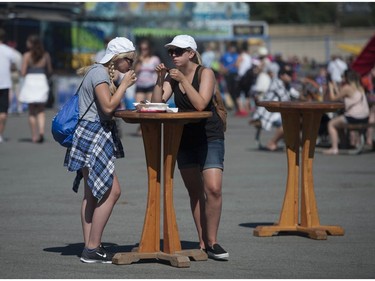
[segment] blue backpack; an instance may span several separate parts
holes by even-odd
[[[79,116],[79,90],[83,82],[83,79],[75,94],[64,104],[60,110],[54,117],[52,121],[51,131],[54,139],[61,145],[65,147],[72,147],[73,137],[74,133],[78,124],[87,113],[94,102],[94,99],[84,113],[80,119]]]

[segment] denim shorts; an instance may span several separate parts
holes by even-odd
[[[206,169],[213,168],[217,168],[223,170],[224,166],[223,164],[224,160],[225,148],[223,139],[215,139],[217,140],[210,141],[205,144],[193,148],[185,149],[180,149],[178,153],[177,160],[179,170],[180,169],[199,167],[201,171]]]

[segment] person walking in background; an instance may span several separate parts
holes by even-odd
[[[236,101],[238,110],[235,116],[245,117],[249,115],[251,106],[250,105],[250,89],[252,81],[250,75],[246,75],[252,66],[252,59],[248,51],[248,47],[246,42],[244,42],[241,47],[236,63],[236,66],[238,70],[238,78],[236,94],[237,93]]]
[[[170,69],[167,77],[165,77],[168,70],[163,63],[156,67],[158,78],[152,98],[152,102],[158,102],[167,101],[174,94],[175,105],[181,110],[208,111],[213,113],[212,117],[203,120],[197,123],[185,124],[177,158],[178,167],[190,197],[191,209],[198,233],[200,248],[205,250],[210,258],[221,260],[228,260],[229,254],[218,244],[217,236],[222,207],[222,185],[224,153],[224,125],[217,112],[213,102],[216,81],[214,73],[211,68],[204,68],[201,64],[201,60],[194,38],[188,35],[177,35],[170,44],[165,44],[176,68]]]
[[[210,42],[205,44],[205,49],[203,53],[201,54],[202,64],[204,67],[215,68],[214,64],[217,62],[217,55],[216,50],[217,48],[215,42]]]
[[[20,101],[28,104],[29,116],[29,123],[31,130],[32,142],[37,143],[44,143],[45,123],[45,104],[48,98],[49,88],[48,80],[47,76],[51,75],[53,70],[50,56],[48,52],[44,50],[44,46],[40,37],[36,35],[30,35],[27,39],[26,43],[28,50],[23,56],[21,74],[24,78],[24,79],[19,98]]]
[[[150,100],[152,95],[153,90],[157,79],[157,74],[155,70],[155,67],[160,64],[160,58],[153,54],[149,40],[142,40],[139,46],[139,56],[137,57],[137,61],[135,65],[135,69],[137,76],[136,88],[135,95],[135,101],[138,103],[145,100]],[[141,135],[141,130],[140,125],[137,130],[137,135]]]
[[[328,130],[331,142],[331,148],[323,151],[323,154],[336,155],[340,152],[338,148],[339,142],[338,129],[341,125],[348,124],[356,124],[367,123],[369,118],[369,107],[365,93],[361,83],[359,74],[352,70],[345,71],[342,86],[339,87],[338,92],[336,89],[333,82],[329,82],[329,99],[332,101],[336,101],[343,100],[345,104],[345,111],[343,115],[336,116],[329,121],[328,126]],[[353,138],[351,140],[351,144],[355,145]]]
[[[9,103],[9,92],[12,87],[11,72],[12,66],[17,63],[17,58],[12,48],[4,44],[6,34],[4,29],[0,28],[0,143],[4,142],[3,134],[5,130],[6,123],[8,115]]]
[[[104,229],[115,205],[121,193],[119,181],[115,173],[114,158],[124,158],[124,153],[120,138],[118,136],[113,114],[124,96],[126,89],[135,83],[136,79],[135,71],[130,70],[135,57],[135,49],[131,41],[123,37],[117,37],[109,42],[105,55],[98,63],[78,70],[78,74],[85,74],[79,93],[80,117],[84,114],[89,106],[89,110],[80,121],[74,134],[72,147],[67,149],[64,164],[71,171],[78,171],[74,188],[78,188],[81,177],[80,172],[84,179],[84,195],[81,210],[81,218],[85,247],[81,256],[81,261],[87,263],[111,263],[113,255],[102,246],[101,240]],[[118,87],[114,85],[116,69],[125,75]],[[95,101],[91,106],[92,101]]]
[[[235,42],[230,42],[227,47],[227,51],[221,56],[220,61],[220,71],[221,73],[224,77],[226,84],[227,90],[229,93],[233,102],[235,105],[236,113],[239,110],[238,105],[236,102],[237,96],[237,80],[238,70],[236,64],[237,59],[238,57],[237,46]]]
[[[18,114],[23,112],[23,107],[22,103],[18,100],[19,97],[21,77],[20,72],[21,74],[22,60],[22,53],[21,53],[16,49],[16,45],[17,45],[15,41],[8,41],[7,43],[9,47],[11,47],[13,51],[16,58],[16,63],[13,63],[11,68],[12,88],[10,92],[10,97],[9,101],[10,103],[8,113],[14,113]]]

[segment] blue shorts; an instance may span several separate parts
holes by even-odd
[[[218,139],[216,140],[210,141],[206,144],[192,148],[186,149],[180,149],[178,153],[177,160],[179,170],[180,169],[199,167],[201,171],[206,169],[213,168],[217,168],[223,170],[224,166],[223,164],[224,160],[225,148],[223,139]]]

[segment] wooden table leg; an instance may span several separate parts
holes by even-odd
[[[278,223],[272,226],[258,226],[254,231],[254,235],[262,237],[275,235],[280,231],[296,231],[298,223],[299,199],[299,158],[300,136],[300,115],[297,113],[282,113],[282,119],[284,131],[284,136],[286,147],[288,166],[288,172],[285,195],[279,221]]]
[[[114,256],[113,261],[114,264],[129,264],[144,259],[157,258],[160,251],[160,175],[161,167],[160,163],[161,147],[161,124],[155,123],[142,123],[141,125],[146,157],[148,177],[148,197],[143,228],[143,230],[139,247],[135,248],[132,252],[118,253]]]
[[[299,132],[301,116],[299,113],[284,112],[282,115],[288,162],[288,171],[287,186],[284,200],[279,222],[272,226],[258,226],[254,231],[254,236],[271,236],[276,234],[281,231],[293,231],[307,234],[309,238],[320,240],[327,239],[327,235],[344,235],[344,231],[342,227],[338,226],[324,226],[320,225],[317,206],[314,189],[313,176],[313,161],[316,141],[322,115],[321,113],[305,112],[302,116],[302,139],[301,200],[300,223],[299,222],[299,185],[298,181],[299,175],[299,158],[300,136]]]
[[[182,250],[181,247],[173,200],[173,178],[179,145],[183,129],[183,124],[169,123],[163,125],[164,147],[163,145],[164,157],[164,225],[163,255],[158,258],[170,261],[171,265],[178,267],[186,267],[190,266],[190,258],[196,261],[200,261],[207,260],[207,254],[199,249],[186,250]]]
[[[302,138],[302,173],[301,177],[302,181],[301,204],[301,222],[298,231],[307,233],[310,238],[321,240],[327,239],[327,234],[332,235],[344,235],[344,230],[338,226],[324,226],[320,225],[319,217],[314,189],[313,174],[313,163],[315,147],[322,114],[318,113],[306,112],[308,113],[303,113]]]
[[[174,124],[164,124],[164,134],[163,132],[164,140],[164,202],[164,236],[163,251],[166,253],[173,253],[177,251],[181,251],[181,247],[178,229],[174,207],[173,198],[173,178],[176,160],[176,157],[178,152],[180,140],[183,128],[183,126]]]
[[[153,259],[166,260],[173,266],[181,268],[184,267],[190,267],[190,258],[196,261],[202,261],[208,258],[206,253],[198,249],[186,250],[182,250],[179,235],[173,201],[173,178],[177,154],[182,133],[183,128],[183,124],[163,124],[163,139],[164,143],[163,147],[164,155],[163,159],[164,193],[164,222],[163,251],[160,251],[160,181],[161,169],[160,165],[161,145],[161,125],[157,126],[153,123],[149,124],[145,123],[142,126],[142,133],[145,147],[148,170],[149,189],[148,194],[148,200],[142,236],[139,247],[134,249],[129,253],[117,253],[113,259],[113,263],[118,264],[130,264],[141,259]]]

